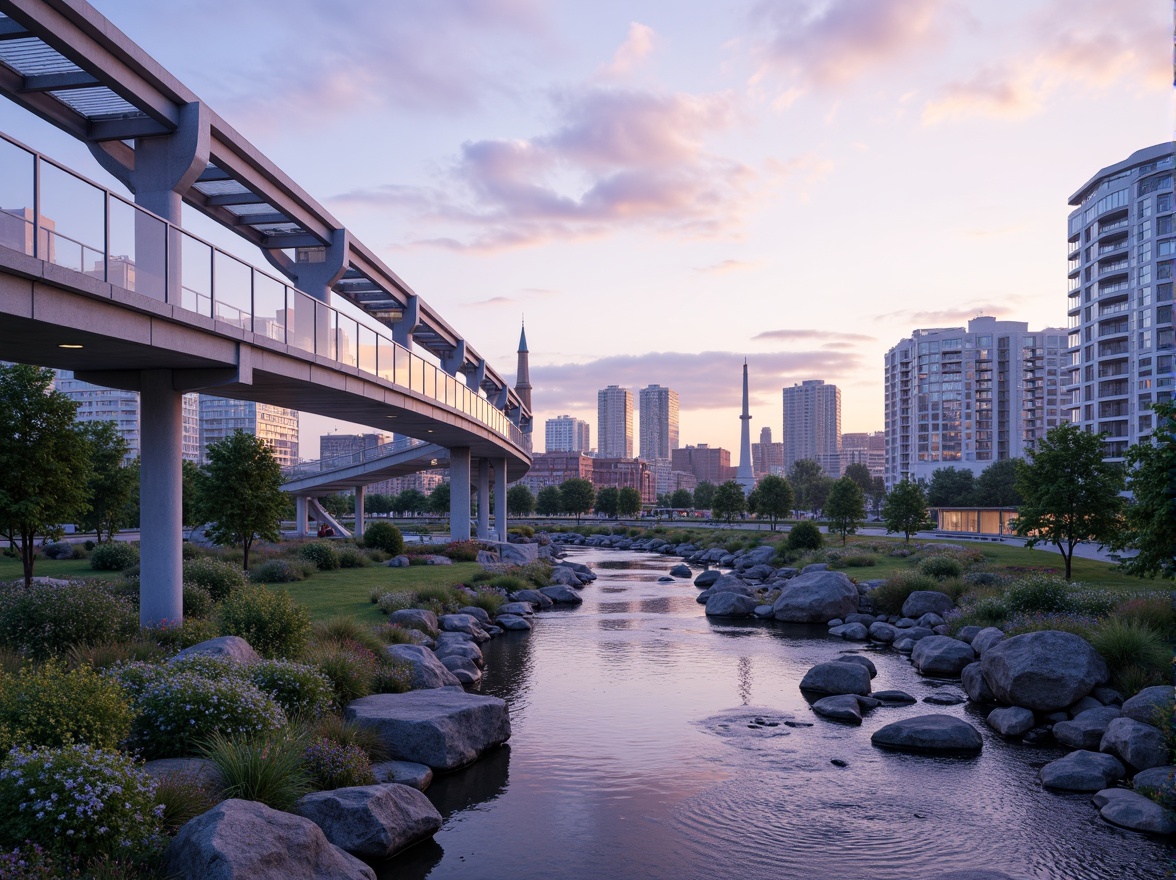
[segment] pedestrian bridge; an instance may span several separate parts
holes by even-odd
[[[85,142],[97,161],[133,193],[133,201],[0,134],[0,359],[73,370],[81,380],[140,392],[142,467],[142,618],[145,623],[182,618],[180,493],[181,395],[204,389],[223,396],[278,405],[372,426],[443,449],[451,467],[454,537],[468,537],[472,465],[478,463],[478,495],[488,501],[490,478],[503,485],[522,476],[530,466],[531,415],[524,399],[457,331],[316,201],[159,64],[83,0],[0,0],[0,94]],[[181,225],[183,204],[215,220],[255,247],[267,270],[204,240]],[[505,533],[505,503],[496,510],[496,530]]]

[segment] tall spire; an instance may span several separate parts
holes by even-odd
[[[531,393],[532,387],[529,377],[529,353],[525,333],[525,323],[521,329],[518,354],[515,389],[527,410],[531,411]]]
[[[749,401],[748,378],[748,367],[746,357],[743,367],[743,376],[742,399],[740,458],[735,480],[743,489],[745,494],[749,494],[754,489],[755,483],[751,458]]]

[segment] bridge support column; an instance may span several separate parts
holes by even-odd
[[[464,541],[470,538],[471,455],[469,447],[457,447],[450,450],[450,537],[452,541]]]
[[[365,519],[365,486],[361,485],[357,485],[354,490],[355,496],[355,525],[353,530],[353,534],[361,544],[364,533]]]
[[[507,477],[507,460],[503,458],[495,461],[495,529],[498,542],[503,542],[507,541],[507,494],[508,490]]]
[[[478,509],[477,516],[477,537],[482,540],[487,540],[489,536],[490,504],[490,461],[485,458],[479,459],[477,492]]]
[[[156,625],[165,620],[175,623],[182,621],[182,393],[174,390],[171,370],[148,370],[142,372],[140,410],[141,434],[141,523],[140,623],[145,626]]]
[[[295,500],[296,509],[295,524],[295,532],[298,537],[303,537],[308,533],[309,527],[309,515],[307,498],[302,495],[298,495]]]

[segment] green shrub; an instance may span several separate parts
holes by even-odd
[[[415,607],[415,597],[412,593],[404,592],[398,592],[394,593],[384,592],[378,597],[377,604],[380,611],[385,614],[390,614],[396,611],[408,609]]]
[[[385,761],[389,756],[387,748],[378,732],[372,728],[361,726],[351,721],[345,721],[341,716],[332,714],[322,716],[307,726],[308,735],[312,738],[324,738],[341,746],[354,746],[362,750],[373,763]]]
[[[1006,589],[1004,596],[1004,604],[1011,614],[1035,612],[1062,613],[1074,610],[1074,604],[1071,598],[1071,585],[1064,578],[1043,574],[1034,574],[1016,581]]]
[[[1172,650],[1162,633],[1145,624],[1118,618],[1110,618],[1100,623],[1090,635],[1089,641],[1107,663],[1113,685],[1127,697],[1146,687],[1167,683],[1172,661]]]
[[[373,564],[372,560],[361,550],[355,547],[345,547],[339,550],[338,555],[340,568],[345,569],[350,569],[368,567]]]
[[[378,639],[386,645],[401,644],[418,644],[413,635],[416,629],[392,623],[385,623],[375,627],[374,632]]]
[[[158,661],[164,658],[166,651],[155,641],[142,634],[133,640],[99,645],[80,645],[72,647],[67,654],[70,665],[75,667],[85,665],[101,672],[119,663],[134,661]]]
[[[338,643],[320,643],[311,648],[306,659],[331,680],[336,705],[342,707],[355,700],[373,692],[379,661],[377,655],[363,646],[353,642]]]
[[[795,551],[814,550],[822,547],[824,540],[819,528],[815,523],[808,521],[801,521],[792,527],[788,536],[788,548]]]
[[[918,569],[921,573],[941,580],[947,578],[956,578],[961,576],[963,572],[963,565],[953,557],[945,555],[937,555],[925,558],[919,562]]]
[[[534,538],[535,531],[533,527],[525,525],[522,525],[509,528],[508,533],[519,535],[528,538]]]
[[[365,548],[363,551],[364,555],[374,564],[384,564],[392,558],[387,552],[379,549],[375,549]]]
[[[90,567],[95,570],[102,571],[121,571],[139,563],[139,550],[133,545],[126,542],[111,541],[97,546],[90,554]]]
[[[876,557],[871,554],[853,554],[840,558],[837,563],[837,568],[854,567],[872,567],[876,565]]]
[[[84,863],[95,858],[144,852],[160,843],[160,810],[155,800],[156,783],[126,756],[86,745],[76,744],[57,748],[13,749],[0,766],[0,845],[11,848],[29,841],[56,852],[69,852]]]
[[[28,843],[7,852],[0,852],[0,878],[7,880],[79,880],[83,876],[77,866],[77,859],[68,854],[54,853],[36,844]]]
[[[0,599],[0,642],[35,658],[65,654],[72,646],[105,643],[133,636],[138,628],[137,612],[129,603],[110,594],[101,585],[81,582],[72,582],[63,586],[39,584]]]
[[[208,589],[197,584],[185,582],[183,586],[183,612],[185,617],[205,618],[210,613],[213,607],[213,598]]]
[[[876,610],[889,615],[901,614],[903,604],[914,591],[937,590],[939,585],[934,579],[927,575],[909,569],[898,571],[886,578],[886,580],[869,594]]]
[[[129,700],[118,682],[84,666],[69,671],[62,662],[51,661],[38,668],[27,667],[16,675],[0,679],[0,754],[16,745],[56,747],[83,742],[98,748],[115,749],[130,730],[133,715]]]
[[[1176,633],[1176,607],[1170,594],[1143,596],[1124,601],[1114,609],[1114,616],[1125,621],[1133,622],[1150,627],[1170,638]]]
[[[46,544],[41,548],[41,551],[47,559],[56,560],[68,560],[74,558],[74,546],[64,541],[59,541]]]
[[[366,526],[363,538],[365,547],[382,551],[394,556],[403,554],[405,545],[401,531],[393,524],[383,521],[378,521]]]
[[[490,586],[496,589],[509,593],[531,588],[532,584],[521,577],[514,575],[503,574],[495,577],[490,581]]]
[[[299,605],[285,592],[270,590],[263,586],[257,585],[241,589],[220,604],[218,616],[221,632],[225,635],[235,635],[245,639],[261,656],[267,658],[298,657],[305,648],[310,632],[310,617],[305,608]]]
[[[286,718],[278,703],[251,683],[234,678],[210,679],[193,672],[169,673],[165,670],[156,682],[147,686],[136,702],[138,712],[129,742],[148,758],[185,756],[195,754],[199,745],[215,732],[237,737],[269,733],[285,724]]]
[[[183,566],[183,578],[186,583],[191,583],[206,588],[214,601],[219,602],[224,600],[236,590],[246,585],[247,577],[241,567],[212,557],[205,557],[185,562]]]
[[[318,790],[330,790],[340,788],[375,784],[377,781],[367,754],[359,746],[338,744],[327,738],[321,737],[314,740],[306,747],[303,759],[303,765],[312,787]]]
[[[336,570],[341,566],[338,551],[330,543],[319,541],[305,544],[300,547],[298,551],[300,557],[313,564],[320,571]]]
[[[1002,596],[985,596],[965,604],[963,617],[965,622],[986,627],[991,626],[998,627],[1004,624],[1009,616],[1009,609],[1005,606]]]
[[[332,682],[313,666],[280,660],[264,660],[242,669],[242,673],[263,692],[269,694],[282,708],[289,717],[299,717],[314,718],[330,710],[333,698]]]
[[[497,613],[499,609],[505,602],[506,598],[504,593],[495,589],[481,589],[475,592],[475,595],[467,600],[467,604],[471,606],[480,608],[484,610],[493,618]]]
[[[372,693],[404,693],[412,689],[412,670],[408,664],[392,660],[380,663],[372,680]]]
[[[181,546],[181,554],[183,562],[198,558],[203,555],[201,549],[195,545],[185,540]]]
[[[253,566],[250,572],[250,580],[255,583],[289,583],[305,580],[312,575],[316,568],[313,563],[301,560],[272,559]]]
[[[186,619],[180,624],[168,623],[145,630],[145,634],[166,650],[177,651],[220,636],[219,624],[213,619]]]
[[[164,831],[173,836],[185,823],[214,807],[219,799],[193,774],[175,773],[164,775],[158,778],[155,796],[157,803],[162,807],[161,818]]]
[[[303,768],[305,744],[302,738],[286,731],[260,736],[238,736],[228,737],[218,732],[208,737],[202,753],[219,768],[224,780],[222,793],[225,797],[257,801],[277,810],[290,811],[297,800],[310,791],[310,781]]]

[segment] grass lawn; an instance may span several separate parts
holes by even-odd
[[[111,581],[121,578],[121,572],[96,571],[91,568],[88,560],[53,560],[40,558],[35,561],[33,573],[34,577],[47,577],[61,579],[93,579]],[[0,582],[23,580],[23,567],[20,560],[0,555]]]

